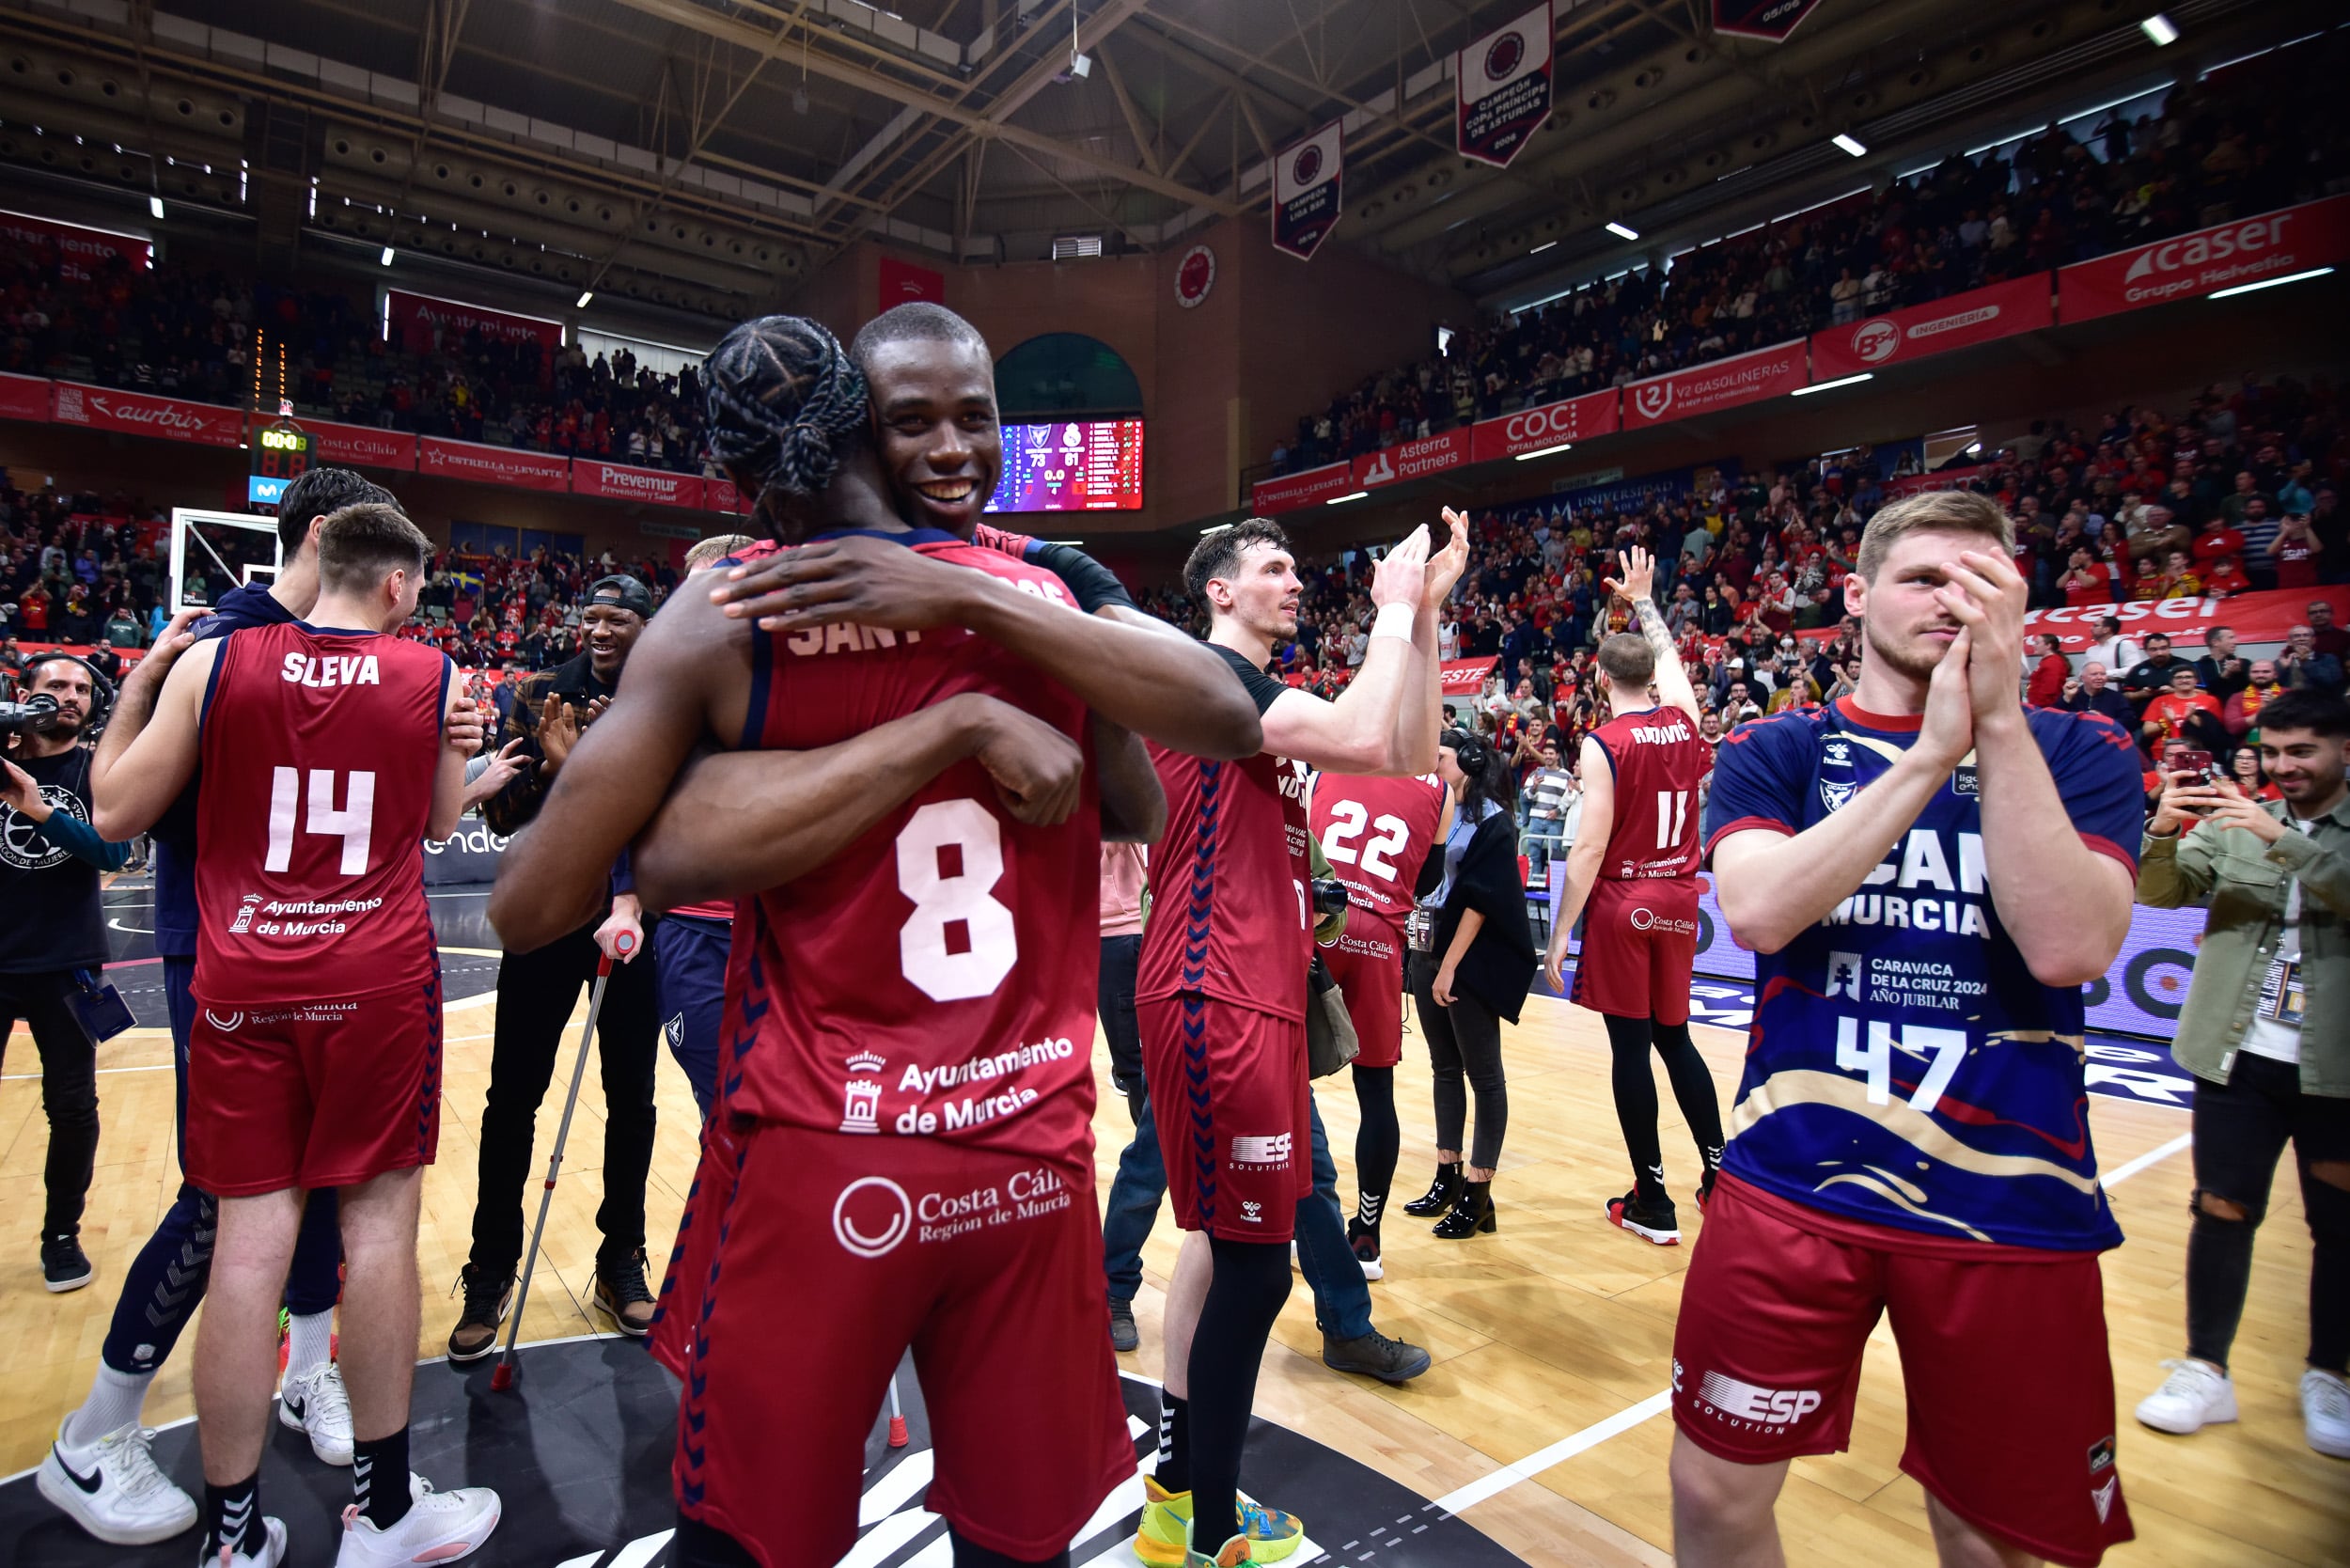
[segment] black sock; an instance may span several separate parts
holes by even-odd
[[[735,1537],[681,1513],[669,1554],[671,1568],[758,1568],[758,1560]]]
[[[1716,1171],[1721,1163],[1724,1141],[1718,1100],[1714,1082],[1685,1022],[1675,1026],[1655,1025],[1653,1031],[1656,1048],[1665,1063],[1674,1097],[1700,1153],[1702,1177]]]
[[[1159,1450],[1153,1477],[1162,1488],[1171,1493],[1188,1492],[1191,1488],[1188,1401],[1163,1391],[1159,1431]]]
[[[970,1542],[949,1525],[953,1568],[1068,1568],[1072,1555],[1066,1548],[1051,1557],[1038,1560],[1015,1559]]]
[[[1292,1287],[1287,1247],[1277,1243],[1238,1242],[1211,1236],[1215,1271],[1195,1331],[1190,1354],[1188,1422],[1191,1437],[1195,1549],[1211,1556],[1239,1530],[1237,1485],[1261,1357],[1272,1327]]]
[[[1621,1128],[1636,1176],[1636,1189],[1642,1198],[1657,1201],[1665,1197],[1661,1151],[1657,1128],[1658,1104],[1650,1058],[1652,1024],[1650,1019],[1603,1015],[1611,1048],[1611,1083]]]
[[[215,1560],[221,1547],[250,1557],[255,1556],[267,1536],[258,1508],[258,1470],[243,1482],[225,1486],[205,1485],[207,1531],[203,1556],[207,1561]]]
[[[1353,1082],[1361,1114],[1355,1147],[1357,1171],[1358,1205],[1355,1217],[1359,1227],[1376,1232],[1388,1197],[1400,1152],[1400,1126],[1393,1097],[1393,1069],[1353,1067]]]
[[[413,1503],[409,1480],[409,1432],[405,1425],[393,1434],[379,1439],[355,1441],[353,1469],[354,1503],[378,1529],[389,1529],[405,1517]]]

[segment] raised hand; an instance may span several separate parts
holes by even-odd
[[[1466,569],[1469,554],[1466,514],[1448,507],[1442,510],[1442,518],[1450,532],[1448,541],[1430,557],[1421,604],[1424,608],[1439,612]]]
[[[1619,554],[1619,567],[1622,577],[1606,579],[1604,586],[1610,592],[1621,596],[1636,604],[1643,601],[1653,601],[1654,563],[1651,553],[1644,548],[1635,545]]]
[[[1931,677],[1925,709],[1914,749],[1951,769],[1972,749],[1975,711],[1971,699],[1974,674],[1972,666],[1985,662],[1973,656],[1970,629],[1961,629]],[[2006,666],[1999,667],[1999,674],[2006,677]]]
[[[1393,603],[1417,607],[1422,603],[1429,568],[1430,542],[1427,528],[1423,525],[1417,527],[1375,564],[1370,595],[1375,606],[1383,608]]]
[[[1994,720],[2021,711],[2021,699],[2015,673],[2024,666],[2022,625],[2029,590],[2012,561],[2001,556],[1970,550],[1962,552],[1957,561],[1942,563],[1947,582],[1934,592],[1936,602],[1965,628],[1971,651],[1969,689],[1973,715],[1978,720]]]

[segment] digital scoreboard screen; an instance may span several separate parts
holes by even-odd
[[[1143,505],[1143,420],[1104,420],[1002,425],[1003,465],[998,486],[986,510],[1008,512],[1140,510]]]
[[[255,430],[250,444],[248,504],[258,506],[274,506],[279,503],[287,486],[305,472],[313,461],[314,438],[289,419]]]

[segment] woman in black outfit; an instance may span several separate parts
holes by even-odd
[[[1439,772],[1457,803],[1440,856],[1432,854],[1420,878],[1422,917],[1433,917],[1433,933],[1425,951],[1415,948],[1408,960],[1409,980],[1433,1061],[1439,1168],[1429,1193],[1403,1207],[1417,1216],[1445,1213],[1434,1233],[1451,1240],[1496,1231],[1490,1189],[1507,1122],[1507,1095],[1500,1054],[1499,1020],[1517,1021],[1539,961],[1526,906],[1526,890],[1518,868],[1514,811],[1515,782],[1507,761],[1491,743],[1460,730],[1447,730],[1440,739]],[[1468,1089],[1475,1092],[1476,1128],[1465,1167],[1462,1164]]]

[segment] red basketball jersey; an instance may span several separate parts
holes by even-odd
[[[196,891],[199,917],[195,993],[208,1002],[243,1006],[371,995],[428,980],[438,963],[422,875],[422,842],[431,811],[451,665],[439,651],[389,635],[321,630],[298,621],[240,630],[221,640],[201,719]]]
[[[1089,761],[1079,808],[1059,826],[1023,825],[1004,811],[986,770],[969,759],[945,771],[827,865],[739,903],[722,1047],[733,1059],[721,1089],[730,1110],[766,1121],[839,1132],[925,1137],[1064,1161],[1089,1155],[1099,944],[1091,938],[1099,872],[1099,804],[1085,704],[1032,666],[960,627],[905,634],[845,624],[778,636],[755,632],[746,749],[823,748],[964,692],[989,695],[1036,715],[1085,745]],[[984,572],[1058,604],[1068,599],[1054,574],[938,532],[904,536],[926,557]],[[778,547],[761,543],[738,557],[757,560]],[[922,1215],[923,1223],[986,1216]]]
[[[1614,787],[1613,822],[1599,876],[1618,880],[1681,877],[1695,874],[1700,861],[1700,786],[1711,766],[1711,752],[1684,712],[1669,706],[1619,715],[1590,732],[1612,764]]]
[[[1146,920],[1135,995],[1138,1003],[1195,992],[1292,1020],[1302,1020],[1312,949],[1305,765],[1262,753],[1232,762],[1212,761],[1151,745],[1149,749],[1167,799],[1167,827],[1151,857],[1152,907]]]
[[[1401,921],[1414,905],[1414,886],[1433,844],[1441,815],[1445,789],[1434,774],[1414,777],[1375,777],[1320,773],[1313,781],[1308,823],[1336,877],[1347,886],[1351,903],[1394,921]]]

